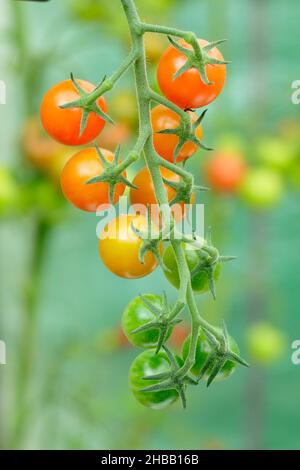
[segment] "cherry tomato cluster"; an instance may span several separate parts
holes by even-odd
[[[164,243],[170,241],[170,236],[162,237],[163,214],[158,203],[159,199],[153,173],[159,176],[176,223],[186,217],[186,206],[195,202],[193,179],[181,176],[186,173],[180,165],[195,154],[198,148],[206,148],[202,141],[203,134],[202,123],[206,111],[198,114],[196,110],[208,105],[216,99],[221,92],[226,78],[226,63],[216,46],[221,42],[211,43],[204,40],[191,39],[186,32],[187,41],[170,39],[171,44],[163,53],[159,61],[157,72],[158,83],[164,96],[157,94],[149,88],[149,106],[139,105],[141,124],[146,118],[153,131],[145,140],[151,145],[157,167],[153,168],[145,155],[147,165],[140,170],[132,181],[127,180],[127,168],[139,157],[146,145],[122,160],[119,144],[114,151],[94,144],[100,141],[106,122],[112,125],[106,101],[103,94],[112,88],[114,77],[121,75],[117,73],[97,86],[84,80],[74,78],[58,83],[45,94],[41,107],[41,120],[46,131],[57,141],[67,146],[85,146],[69,159],[61,173],[61,187],[66,199],[79,209],[89,212],[96,212],[107,209],[108,204],[117,204],[128,186],[132,205],[147,208],[145,214],[139,209],[129,214],[121,214],[106,225],[99,239],[99,255],[105,265],[113,274],[126,279],[136,279],[148,275],[160,264],[168,281],[180,292],[181,286],[181,274],[175,253],[171,243],[165,250]],[[169,305],[166,296],[147,294],[133,299],[123,313],[123,330],[130,343],[146,350],[133,361],[130,373],[130,384],[133,392],[139,402],[151,408],[161,409],[180,398],[185,407],[185,390],[188,384],[197,384],[201,377],[207,380],[208,386],[216,377],[225,378],[231,375],[237,362],[243,363],[234,340],[228,336],[225,326],[223,332],[213,328],[209,330],[199,329],[199,336],[194,337],[195,359],[193,366],[185,371],[184,365],[188,364],[191,353],[190,337],[183,343],[181,354],[173,355],[165,344],[181,321],[178,317],[188,301],[178,301],[175,306]],[[189,282],[193,293],[200,294],[210,291],[215,298],[215,284],[220,275],[222,262],[229,261],[232,257],[221,257],[210,241],[192,235],[186,242],[180,242],[190,278]],[[139,87],[148,86],[147,82],[139,83],[136,72],[137,97],[142,100]],[[139,49],[139,60],[145,60],[144,47]],[[131,1],[125,9],[129,15],[134,6]],[[137,146],[143,136],[142,123]],[[158,105],[150,108],[153,97]],[[173,211],[175,201],[180,211]]]

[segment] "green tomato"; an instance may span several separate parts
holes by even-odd
[[[266,323],[261,322],[251,326],[247,333],[246,341],[249,354],[255,362],[264,365],[272,363],[276,361],[281,357],[285,350],[287,345],[287,340],[286,335],[279,330]]]
[[[180,281],[178,269],[176,259],[174,253],[173,247],[170,245],[165,251],[163,257],[163,261],[167,269],[163,272],[169,281],[175,288],[179,289],[180,285]],[[209,285],[207,272],[203,270],[192,276],[192,286],[194,293],[201,294],[209,291]],[[200,259],[199,254],[193,249],[189,249],[187,245],[185,245],[185,254],[190,271],[192,272],[196,266],[198,266]],[[219,262],[214,268],[214,279],[216,282],[219,278],[221,270],[221,265]]]
[[[14,179],[8,169],[4,168],[0,168],[0,214],[6,213],[7,211],[16,206],[18,199],[18,188]]]
[[[195,376],[199,376],[202,369],[208,357],[212,352],[212,345],[208,340],[203,330],[201,330],[198,337],[196,351],[196,356],[195,363],[191,370],[191,371]],[[217,380],[223,380],[231,376],[235,370],[236,366],[236,363],[228,360],[225,363],[223,367],[217,376]],[[188,336],[184,342],[182,350],[182,354],[184,361],[187,357],[189,352],[190,342],[190,336]],[[229,335],[229,344],[231,351],[239,355],[239,349],[236,343],[233,338]],[[212,367],[204,374],[204,380],[208,380],[209,377],[212,370]]]
[[[155,328],[134,334],[133,331],[142,326],[156,320],[155,314],[151,311],[147,307],[140,297],[136,297],[127,306],[124,311],[122,319],[122,327],[124,332],[130,343],[135,346],[147,349],[153,348],[157,345],[159,337],[159,330]],[[163,297],[152,294],[146,294],[144,297],[158,308],[162,308],[163,304]],[[173,328],[169,327],[167,338],[169,338],[172,332]]]
[[[143,405],[149,408],[160,410],[165,408],[175,402],[178,398],[178,392],[174,389],[152,392],[144,392],[140,390],[160,382],[156,380],[144,380],[145,377],[159,374],[169,372],[170,368],[170,361],[167,355],[164,351],[160,351],[157,355],[154,350],[146,350],[137,357],[132,364],[129,376],[130,385],[135,398]]]
[[[295,151],[294,146],[283,140],[279,138],[269,137],[270,138],[265,138],[258,142],[256,148],[256,155],[258,160],[264,164],[272,168],[280,171],[284,171],[290,168],[291,165],[295,159],[296,155]]]
[[[268,168],[260,168],[251,170],[247,173],[240,187],[240,193],[243,200],[255,209],[266,209],[270,208],[278,203],[283,195],[284,188],[282,180],[279,174]]]

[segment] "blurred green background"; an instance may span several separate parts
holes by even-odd
[[[213,40],[225,37],[229,40],[221,49],[230,62],[227,84],[221,97],[211,105],[204,125],[205,141],[220,151],[241,154],[250,168],[267,168],[276,174],[282,185],[281,193],[264,207],[260,199],[214,191],[200,197],[204,203],[207,226],[212,224],[214,241],[224,254],[237,254],[238,261],[225,267],[219,285],[216,303],[207,295],[198,298],[201,313],[216,324],[224,317],[243,354],[252,364],[250,371],[240,367],[229,381],[215,384],[208,391],[203,384],[188,391],[188,410],[182,411],[179,404],[163,412],[148,411],[136,403],[129,389],[127,375],[132,360],[139,353],[127,344],[119,329],[122,312],[127,303],[140,292],[161,293],[162,286],[174,301],[177,295],[159,271],[139,281],[127,281],[114,277],[101,263],[97,256],[96,216],[81,213],[63,201],[57,182],[59,171],[71,152],[47,140],[39,128],[38,109],[43,93],[53,84],[66,78],[70,72],[94,83],[115,69],[126,53],[129,42],[119,2],[54,0],[44,5],[10,0],[0,0],[0,77],[7,85],[6,105],[1,105],[0,201],[0,339],[6,340],[8,365],[0,366],[0,448],[67,449],[299,449],[299,404],[300,368],[291,363],[291,343],[300,337],[299,307],[299,201],[300,187],[299,106],[291,104],[292,82],[299,78],[299,1],[272,0],[139,0],[140,9],[146,19],[194,31],[201,37]],[[112,116],[121,124],[116,132],[107,132],[104,144],[112,149],[121,140],[128,146],[136,130],[136,115],[132,79],[129,74],[108,98]],[[147,41],[149,69],[154,85],[156,62],[166,44],[152,35]],[[213,157],[201,151],[187,165],[203,184],[206,161]],[[257,148],[266,139],[272,140],[271,155],[260,157]],[[278,151],[281,164],[271,158]]]

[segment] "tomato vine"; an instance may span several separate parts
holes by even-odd
[[[81,112],[81,122],[76,121],[76,132],[82,136],[97,116],[95,126],[102,127],[102,120],[112,122],[104,107],[100,108],[99,101],[131,67],[134,71],[139,114],[139,135],[133,148],[121,162],[119,148],[109,164],[99,148],[93,155],[101,160],[101,173],[85,181],[88,204],[87,211],[94,205],[89,199],[94,192],[87,189],[91,185],[106,184],[106,195],[103,201],[114,203],[116,185],[128,186],[133,190],[138,188],[124,177],[124,172],[144,154],[148,172],[151,178],[156,201],[160,209],[162,221],[158,237],[151,238],[151,216],[148,217],[148,229],[146,233],[134,224],[127,221],[135,236],[134,254],[139,248],[141,256],[133,262],[146,265],[145,256],[152,256],[149,269],[129,269],[126,263],[114,270],[115,274],[132,278],[147,274],[160,262],[168,278],[175,276],[179,294],[175,305],[169,305],[164,295],[160,306],[154,305],[143,295],[139,300],[141,307],[148,310],[149,323],[139,325],[135,330],[130,329],[130,336],[147,332],[153,336],[153,329],[157,331],[157,345],[134,364],[134,374],[142,373],[144,359],[154,373],[145,377],[131,377],[131,384],[136,397],[143,403],[154,408],[174,401],[174,397],[180,397],[185,408],[186,402],[185,392],[188,385],[197,385],[205,376],[208,386],[221,372],[227,363],[248,365],[240,356],[237,348],[231,349],[232,342],[225,325],[220,329],[207,322],[200,314],[195,298],[195,285],[200,284],[199,291],[210,290],[215,298],[215,281],[221,264],[234,258],[222,256],[212,243],[209,237],[205,240],[193,234],[189,236],[179,233],[172,216],[172,202],[177,201],[190,202],[195,190],[204,189],[195,186],[193,175],[177,163],[177,157],[185,143],[192,142],[195,147],[207,148],[200,139],[198,128],[205,116],[205,112],[197,119],[185,103],[200,103],[197,107],[207,105],[218,96],[224,84],[226,72],[226,63],[216,47],[224,41],[209,42],[198,39],[194,33],[177,29],[145,23],[140,19],[134,0],[120,0],[130,29],[132,44],[131,51],[119,68],[109,77],[105,77],[101,83],[91,91],[82,88],[80,81],[71,76],[68,87],[72,86],[76,96],[71,102],[66,96],[64,102],[56,102],[57,119],[59,123],[69,110]],[[174,73],[169,84],[173,91],[163,96],[152,89],[149,83],[144,44],[144,35],[150,32],[169,36],[172,52],[180,55],[182,63]],[[154,144],[154,133],[150,107],[155,103],[177,115],[178,127],[161,130],[161,134],[177,136],[178,144],[173,152],[174,162],[158,154]],[[165,344],[172,331],[172,327],[181,320],[179,316],[187,307],[191,317],[191,333],[184,351],[184,359],[173,354]],[[211,346],[198,377],[193,377],[191,371],[195,366],[201,338]],[[100,252],[105,263],[109,268],[110,256],[115,256],[113,247],[105,239],[100,241]],[[169,243],[173,258],[173,265],[161,260],[161,245],[164,241]],[[54,119],[49,107],[53,106],[53,98],[49,106],[46,95],[43,102],[43,121],[46,128],[48,119]],[[179,177],[180,183],[163,179],[162,169],[166,169]],[[190,86],[193,91],[198,86],[199,96],[188,100],[182,95]],[[181,83],[185,75],[187,81],[185,89],[174,89],[177,79]],[[170,202],[167,189],[168,183],[175,193],[175,197]],[[195,255],[191,264],[186,247],[192,250]],[[116,249],[120,262],[122,257],[121,251]],[[64,192],[68,198],[68,187],[64,186]],[[160,83],[163,92],[167,85]],[[81,140],[75,137],[74,145]],[[94,174],[90,167],[88,174]],[[144,228],[144,219],[140,225]],[[72,191],[79,189],[75,186]]]

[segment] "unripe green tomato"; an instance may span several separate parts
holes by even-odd
[[[149,408],[159,410],[163,409],[175,402],[178,398],[178,392],[173,389],[161,391],[149,392],[140,391],[149,386],[155,385],[160,382],[156,380],[144,380],[144,377],[165,373],[170,371],[170,361],[167,355],[164,351],[160,351],[157,355],[153,349],[151,350],[147,350],[141,353],[133,362],[130,370],[129,377],[130,386],[135,397],[141,404]]]
[[[8,169],[4,168],[0,168],[0,215],[8,211],[16,206],[18,199],[18,188],[14,179]]]
[[[179,289],[180,285],[180,281],[177,263],[174,253],[173,247],[170,245],[165,251],[163,256],[163,260],[164,264],[168,269],[164,270],[164,274],[169,281],[175,288]],[[201,294],[209,291],[209,285],[207,272],[203,270],[192,276],[192,285],[193,291],[197,294]],[[198,254],[196,250],[190,249],[185,244],[185,253],[188,266],[191,272],[192,272],[195,267],[198,266],[200,259]],[[221,270],[221,265],[220,263],[215,266],[214,271],[214,279],[216,282],[219,278]]]
[[[146,324],[156,320],[155,314],[151,311],[147,307],[140,297],[136,297],[128,304],[124,311],[122,319],[122,327],[124,332],[130,343],[137,347],[144,348],[144,349],[155,348],[158,342],[159,336],[159,330],[154,328],[134,334],[133,331]],[[161,308],[163,304],[163,300],[161,296],[150,294],[146,294],[144,297],[158,308]],[[171,326],[168,330],[167,339],[169,338],[173,329]]]
[[[287,170],[292,164],[295,159],[296,155],[295,151],[294,146],[287,142],[279,138],[272,137],[262,139],[258,142],[255,151],[257,159],[262,163],[276,170],[283,171]]]
[[[282,179],[280,175],[274,171],[265,167],[249,170],[242,183],[240,189],[240,194],[243,200],[252,207],[256,209],[269,209],[278,203],[283,196],[284,188]]]
[[[285,350],[287,345],[287,340],[286,335],[276,328],[267,323],[260,322],[254,325],[247,331],[246,342],[249,354],[255,362],[264,365],[270,364],[277,361],[281,357]]]
[[[201,330],[198,338],[196,350],[196,356],[195,363],[191,370],[191,371],[195,376],[199,376],[202,369],[205,364],[207,359],[213,350],[211,343],[208,340],[203,330]],[[230,377],[236,369],[236,363],[228,360],[225,363],[223,367],[216,377],[217,380],[223,380]],[[183,344],[182,350],[182,354],[184,361],[187,357],[189,352],[190,342],[190,336],[188,336]],[[231,351],[239,355],[240,353],[239,349],[234,339],[229,335],[229,346]],[[212,365],[208,370],[203,377],[205,381],[207,381],[212,371]],[[218,329],[220,332],[222,330]]]

